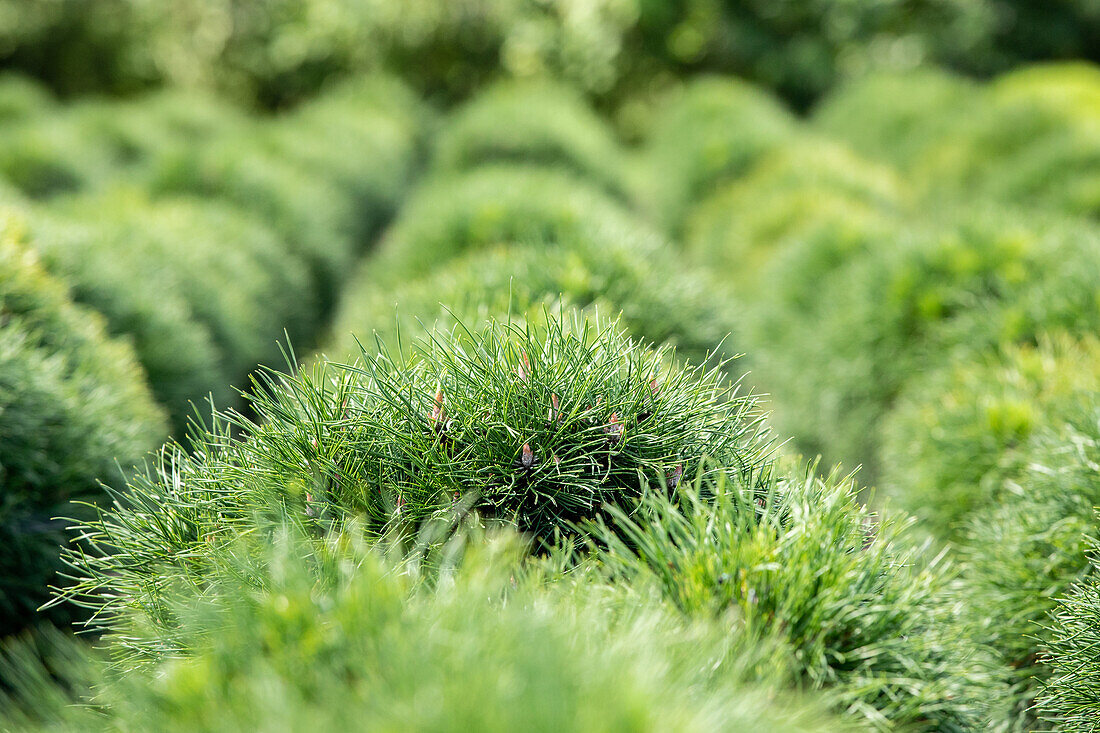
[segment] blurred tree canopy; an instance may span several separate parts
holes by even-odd
[[[210,88],[264,107],[280,107],[312,94],[334,77],[366,69],[396,71],[425,92],[454,100],[496,77],[556,76],[599,98],[637,90],[676,72],[703,70],[736,74],[776,90],[797,106],[804,106],[838,82],[876,69],[908,69],[931,62],[969,73],[990,74],[1023,61],[1062,58],[1100,58],[1100,4],[1089,0],[703,0],[201,0],[96,0],[0,0],[0,65],[42,78],[60,93],[123,93],[161,84]]]

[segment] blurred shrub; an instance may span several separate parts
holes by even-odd
[[[599,183],[612,192],[623,193],[625,184],[623,154],[607,124],[590,108],[579,94],[565,86],[548,83],[517,83],[513,82],[488,88],[456,111],[442,129],[435,148],[435,167],[447,170],[463,170],[487,163],[500,162],[534,163],[567,167],[577,174]]]
[[[847,144],[860,153],[876,160],[887,161],[907,171],[920,160],[929,147],[954,133],[963,119],[977,113],[983,90],[972,82],[943,71],[923,69],[905,73],[878,73],[841,86],[824,98],[814,111],[813,124],[820,131]]]
[[[197,150],[180,151],[159,161],[152,176],[151,189],[155,195],[196,195],[219,199],[259,216],[287,241],[289,255],[303,259],[313,276],[317,291],[326,297],[341,280],[358,251],[357,226],[353,198],[334,183],[274,153],[266,153],[252,130],[217,137]]]
[[[451,258],[470,250],[511,242],[553,242],[571,237],[581,230],[635,233],[645,229],[633,222],[632,214],[608,194],[566,172],[534,166],[504,164],[484,166],[469,172],[441,176],[426,181],[411,194],[367,267],[379,283],[396,283],[430,271]]]
[[[122,482],[121,469],[138,461],[162,440],[166,432],[163,416],[153,402],[129,345],[108,339],[100,316],[73,304],[65,287],[45,272],[32,249],[23,240],[24,225],[7,210],[0,213],[0,490],[0,634],[11,633],[34,619],[34,609],[47,598],[47,585],[54,583],[65,525],[54,517],[74,513],[70,500],[96,500],[102,493],[97,481]]]
[[[690,216],[686,227],[685,246],[694,259],[735,284],[742,295],[749,290],[783,287],[780,280],[766,283],[759,275],[776,254],[801,242],[815,239],[815,252],[802,252],[822,264],[827,256],[828,240],[839,241],[830,250],[848,249],[843,243],[850,239],[849,233],[860,230],[864,221],[878,217],[884,220],[900,211],[906,202],[905,188],[892,170],[863,160],[843,147],[822,141],[806,139],[785,146],[763,158],[749,173],[700,202]]]
[[[980,193],[1015,203],[1054,208],[1071,214],[1100,215],[1100,68],[1076,64],[1033,67],[1004,76],[990,86],[983,103],[974,114],[960,119],[954,131],[928,150],[915,171],[926,189],[948,195]]]
[[[869,483],[877,477],[878,422],[905,383],[917,373],[937,368],[952,349],[961,345],[976,351],[1007,341],[1025,343],[1048,329],[1066,328],[1080,334],[1100,325],[1100,301],[1095,297],[1100,280],[1100,239],[1093,227],[1048,217],[1014,216],[999,208],[968,208],[963,216],[952,215],[935,227],[913,226],[900,241],[874,248],[829,273],[818,284],[812,309],[775,313],[745,328],[758,385],[776,396],[775,422],[781,433],[795,435],[804,452],[868,467]]]
[[[108,151],[92,143],[71,117],[51,111],[43,111],[5,123],[0,123],[0,175],[27,197],[41,199],[86,188],[105,176],[110,169],[111,161]]]
[[[88,100],[68,105],[36,105],[5,120],[0,111],[0,173],[29,196],[39,198],[104,186],[123,178],[146,179],[154,160],[172,154],[190,154],[194,145],[215,133],[241,128],[246,119],[230,108],[200,95],[171,92],[160,92],[127,102]]]
[[[209,330],[225,371],[237,378],[259,362],[280,356],[275,343],[286,330],[295,339],[310,334],[319,319],[316,298],[302,262],[286,252],[285,242],[256,217],[216,201],[192,198],[166,198],[155,202],[133,191],[118,191],[59,202],[51,210],[79,222],[99,224],[96,242],[101,256],[126,257],[131,274],[148,273],[149,279],[163,278],[159,290],[179,293],[199,323]]]
[[[0,77],[0,126],[38,114],[52,107],[54,103],[53,97],[47,89],[35,80],[16,73],[2,73]]]
[[[277,107],[310,96],[332,78],[359,71],[386,69],[403,72],[420,88],[452,97],[462,96],[502,71],[514,76],[559,75],[585,89],[604,92],[618,80],[623,38],[637,19],[637,0],[604,0],[547,4],[530,0],[463,0],[444,4],[419,0],[395,4],[379,0],[265,0],[257,4],[230,0],[183,0],[169,4],[113,0],[91,6],[75,0],[49,0],[29,5],[18,0],[4,0],[0,12],[6,20],[0,41],[7,63],[45,78],[66,93],[92,90],[127,91],[163,80],[175,85],[217,89],[237,98]]]
[[[499,77],[558,77],[586,92],[613,97],[676,73],[702,70],[750,78],[803,106],[838,82],[876,70],[907,70],[931,63],[983,75],[1029,60],[1049,58],[1098,58],[1100,14],[1091,0],[1068,0],[1053,7],[1035,0],[884,0],[872,3],[825,0],[778,4],[761,0],[559,0],[455,0],[451,2],[363,0],[262,0],[179,0],[170,4],[125,0],[39,0],[4,0],[0,5],[0,63],[40,76],[61,92],[129,92],[155,83],[216,89],[243,100],[275,108],[306,98],[334,78],[357,72],[385,70],[401,73],[419,89],[457,99]]]
[[[310,102],[264,126],[259,133],[260,142],[270,146],[271,155],[296,164],[313,176],[317,176],[354,195],[358,231],[373,233],[391,216],[419,169],[424,152],[426,132],[433,124],[433,113],[404,84],[390,77],[365,77],[331,87]]]
[[[948,585],[951,575],[938,561],[926,565],[917,553],[897,541],[901,520],[874,516],[858,503],[851,479],[817,478],[813,466],[793,472],[771,486],[765,501],[758,490],[734,480],[707,488],[692,487],[671,498],[656,492],[647,495],[636,512],[613,508],[614,529],[598,537],[608,548],[601,556],[611,572],[637,585],[652,582],[686,614],[709,619],[753,640],[777,638],[791,648],[796,672],[807,688],[829,690],[827,697],[837,708],[877,729],[970,730],[981,728],[1003,699],[996,689],[998,667],[967,635],[958,619],[963,602],[951,596]]]
[[[95,706],[73,705],[42,664],[28,663],[17,648],[5,655],[6,666],[16,671],[17,695],[8,695],[9,722],[24,730],[101,730],[104,725],[173,731],[245,731],[259,727],[293,731],[332,727],[446,731],[709,731],[764,730],[785,733],[849,729],[814,700],[775,690],[773,680],[782,679],[783,659],[765,647],[751,648],[704,624],[686,625],[655,601],[626,603],[618,591],[589,580],[548,583],[540,572],[520,568],[520,543],[508,535],[470,546],[435,570],[429,560],[388,557],[346,534],[321,542],[284,531],[273,537],[242,537],[222,556],[223,571],[205,581],[204,600],[195,604],[187,593],[168,594],[183,621],[175,634],[183,651],[114,677],[68,645],[52,641],[48,660],[79,694],[95,691]]]
[[[169,447],[155,471],[134,481],[115,508],[82,527],[103,555],[70,555],[79,583],[72,595],[101,612],[96,620],[110,627],[125,608],[138,607],[152,612],[157,625],[144,639],[127,642],[128,649],[154,648],[171,634],[160,591],[173,577],[201,583],[227,542],[255,526],[256,516],[287,515],[299,522],[324,525],[344,517],[360,516],[370,532],[475,510],[488,521],[505,522],[546,541],[571,530],[573,522],[600,514],[608,505],[633,503],[649,484],[694,474],[705,457],[744,476],[748,485],[766,478],[769,448],[751,399],[724,385],[719,370],[681,369],[610,327],[595,327],[578,317],[569,323],[548,316],[546,325],[490,325],[422,341],[422,349],[408,361],[370,355],[351,367],[319,363],[311,373],[274,378],[258,387],[250,406],[256,421],[225,413],[192,441],[190,454]]]
[[[424,276],[390,289],[374,287],[369,260],[358,277],[346,289],[327,352],[335,358],[360,352],[353,334],[367,349],[374,349],[374,333],[387,347],[397,351],[399,338],[409,347],[411,337],[433,327],[447,332],[459,322],[478,323],[490,318],[537,317],[540,309],[560,298],[566,303],[583,308],[593,305],[610,317],[621,311],[623,324],[634,336],[657,344],[672,343],[680,355],[700,364],[735,327],[733,309],[721,288],[700,273],[685,269],[675,261],[665,241],[637,233],[615,233],[596,230],[569,236],[550,243],[494,247],[487,251],[472,251]]]
[[[36,243],[50,269],[72,283],[75,297],[105,314],[113,332],[131,336],[155,391],[180,426],[192,411],[191,402],[201,403],[211,391],[220,405],[233,402],[234,387],[258,361],[278,358],[276,344],[285,329],[302,335],[318,316],[316,301],[301,264],[284,251],[283,242],[258,220],[216,202],[182,199],[151,202],[141,196],[122,192],[55,202],[49,213],[35,217]]]
[[[767,93],[736,80],[708,77],[691,81],[660,104],[644,147],[645,175],[638,183],[640,202],[656,221],[670,231],[679,231],[690,204],[705,197],[721,184],[742,175],[765,154],[788,142],[795,136],[796,122],[792,115]]]
[[[922,527],[942,537],[951,537],[969,513],[998,499],[1006,481],[1020,474],[1028,455],[1028,438],[1034,433],[1059,424],[1084,401],[1100,391],[1100,344],[1090,333],[1078,340],[1063,333],[1040,339],[1039,345],[1007,346],[994,355],[977,357],[967,352],[943,368],[914,379],[905,388],[884,424],[882,493],[898,505],[922,518]]]
[[[1097,705],[1100,698],[1100,688],[1095,651],[1098,643],[1096,630],[1100,628],[1100,570],[1098,566],[1095,525],[1090,533],[1091,566],[1087,576],[1067,595],[1059,599],[1051,621],[1047,622],[1045,651],[1043,662],[1050,669],[1049,678],[1037,698],[1037,717],[1069,733],[1095,730]]]
[[[1087,556],[1089,537],[1095,537],[1095,508],[1100,502],[1100,483],[1096,468],[1100,459],[1100,414],[1094,392],[1067,422],[1037,434],[1027,448],[1025,470],[999,490],[1000,502],[974,513],[964,544],[967,563],[963,581],[978,640],[989,643],[1003,655],[1012,672],[1005,682],[1011,685],[1015,706],[1011,724],[1017,730],[1035,729],[1034,697],[1051,674],[1044,656],[1057,634],[1045,626],[1057,600],[1066,596],[1073,585],[1091,572]]]

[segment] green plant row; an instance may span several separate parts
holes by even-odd
[[[302,343],[314,338],[350,265],[391,214],[419,164],[428,112],[410,92],[392,79],[367,79],[337,87],[299,110],[272,117],[248,116],[212,99],[173,92],[122,103],[94,101],[61,104],[27,81],[8,77],[0,87],[5,109],[0,118],[0,210],[4,219],[5,262],[20,267],[0,287],[7,371],[0,445],[0,490],[3,494],[2,627],[7,633],[36,618],[32,610],[44,601],[65,536],[59,517],[74,513],[71,501],[96,502],[105,496],[98,482],[121,486],[127,472],[166,438],[162,409],[147,402],[149,388],[167,413],[173,433],[183,435],[189,418],[208,397],[221,406],[232,405],[257,364],[280,362],[279,342],[286,335]],[[74,327],[70,311],[90,322]]]
[[[1000,728],[1031,731],[1043,719],[1081,721],[1098,712],[1068,691],[1073,674],[1054,649],[1056,641],[1079,660],[1086,649],[1068,636],[1085,604],[1066,600],[1054,629],[1050,615],[1078,581],[1077,598],[1094,585],[1086,548],[1098,532],[1093,514],[1098,483],[1086,449],[1096,429],[1090,418],[1098,389],[1095,335],[1100,324],[1100,232],[1095,223],[1095,139],[1100,78],[1090,66],[1050,66],[1020,70],[984,86],[938,73],[876,77],[840,90],[822,103],[807,126],[719,184],[684,216],[686,252],[728,285],[742,317],[736,346],[746,349],[752,384],[774,394],[772,424],[802,451],[862,468],[860,476],[879,487],[873,501],[917,515],[911,535],[955,544],[961,563],[959,585],[968,600],[959,620],[975,642],[1000,654],[1007,668],[999,687],[1011,698],[1003,717],[988,722]]]
[[[296,111],[271,118],[252,118],[207,98],[167,92],[129,103],[84,102],[61,106],[41,94],[31,96],[24,81],[8,79],[11,111],[1,123],[0,173],[15,189],[12,202],[25,211],[33,240],[49,269],[72,284],[76,298],[105,314],[113,332],[131,336],[159,399],[168,407],[179,430],[196,403],[212,391],[219,405],[233,400],[233,389],[257,363],[278,361],[276,342],[285,331],[296,340],[306,340],[319,328],[350,265],[391,214],[418,165],[428,113],[408,91],[392,79],[369,79],[341,86]]]
[[[808,689],[853,727],[971,731],[1004,713],[999,660],[965,634],[961,601],[951,587],[955,571],[939,560],[928,564],[902,540],[903,516],[875,517],[858,501],[853,481],[777,460],[752,398],[725,384],[722,370],[682,366],[576,311],[512,324],[465,325],[423,337],[407,358],[366,354],[348,366],[322,362],[297,376],[274,375],[256,387],[252,419],[226,412],[193,438],[190,454],[170,446],[159,463],[79,529],[87,543],[66,556],[75,585],[61,596],[89,609],[119,673],[141,681],[150,667],[225,669],[227,690],[260,683],[256,673],[303,696],[325,676],[301,678],[293,661],[305,653],[329,661],[338,645],[357,645],[360,631],[312,609],[341,607],[317,594],[346,572],[364,573],[363,560],[327,559],[316,543],[418,547],[444,569],[466,527],[503,525],[524,531],[536,555],[504,572],[517,596],[531,567],[552,567],[563,580],[541,579],[540,598],[547,603],[568,578],[579,600],[614,593],[618,608],[653,609],[727,641],[709,648],[711,675],[737,669],[741,682],[717,688],[709,698],[719,702],[734,689],[764,687],[773,697]],[[227,699],[189,697],[176,708],[202,728],[233,704]],[[255,630],[243,635],[210,616],[195,625],[190,608],[251,608],[241,621]],[[289,526],[315,544],[294,545],[290,559],[267,558],[265,547]],[[493,641],[470,640],[471,653],[506,666]],[[296,602],[283,587],[303,561],[308,569]],[[548,684],[572,668],[545,656]],[[394,675],[405,661],[393,659],[365,668]],[[258,613],[268,613],[288,635],[273,638]],[[106,714],[128,714],[126,704],[105,698]],[[437,587],[453,594],[455,580],[443,573]],[[631,658],[624,657],[622,674],[638,673]],[[416,601],[393,603],[415,614]]]

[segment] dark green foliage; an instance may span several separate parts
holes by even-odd
[[[107,339],[100,316],[72,304],[65,286],[45,273],[34,253],[21,240],[21,223],[5,211],[0,222],[0,531],[0,634],[11,632],[32,620],[34,608],[47,599],[47,585],[53,581],[64,525],[53,518],[72,512],[71,500],[94,500],[100,496],[99,480],[121,482],[120,468],[137,462],[165,436],[164,418],[150,397],[143,374],[128,345]]]
[[[6,701],[20,730],[94,731],[104,729],[214,731],[352,729],[450,731],[715,731],[764,730],[784,733],[849,730],[850,726],[829,716],[816,701],[778,691],[755,680],[782,681],[783,659],[767,647],[753,648],[727,637],[720,629],[683,622],[651,598],[643,602],[589,579],[548,581],[543,571],[521,568],[522,545],[509,535],[447,551],[441,567],[415,556],[409,560],[367,547],[351,533],[311,542],[283,529],[273,537],[243,536],[224,555],[220,574],[204,580],[204,599],[195,603],[192,592],[178,590],[170,595],[179,615],[182,653],[112,675],[68,645],[49,638],[47,660],[81,694],[93,687],[98,710],[70,705],[39,664],[26,662],[24,650],[12,649],[2,660],[18,681],[17,694]]]
[[[1091,572],[1087,556],[1089,538],[1095,536],[1094,508],[1100,504],[1100,480],[1096,469],[1100,462],[1100,409],[1094,392],[1065,424],[1038,433],[1027,448],[1026,469],[1016,478],[1007,480],[1000,492],[1001,502],[974,514],[964,542],[967,563],[963,580],[969,611],[974,619],[974,637],[991,645],[1004,656],[1012,671],[1006,682],[1011,686],[1015,708],[1009,722],[1014,730],[1031,730],[1035,724],[1032,702],[1051,672],[1044,657],[1057,633],[1045,627],[1056,600],[1065,596],[1073,585]]]
[[[581,176],[599,183],[614,193],[622,193],[625,187],[623,154],[606,123],[589,108],[581,96],[570,88],[545,82],[522,84],[513,82],[488,88],[455,112],[442,129],[435,147],[435,167],[446,170],[463,170],[494,162],[523,162],[566,167]]]
[[[391,285],[428,272],[452,258],[468,251],[504,243],[552,243],[577,237],[579,232],[606,230],[609,234],[622,231],[626,237],[646,232],[645,227],[635,223],[629,211],[600,189],[565,172],[533,166],[493,165],[427,181],[410,196],[370,262],[370,276],[383,286]]]
[[[758,487],[736,479],[687,489],[671,498],[654,492],[646,496],[635,514],[613,508],[614,526],[599,537],[608,547],[601,557],[609,570],[636,585],[651,581],[687,615],[709,619],[750,640],[776,639],[791,649],[795,672],[808,688],[828,690],[828,697],[837,708],[882,730],[968,731],[980,729],[991,714],[999,714],[1002,697],[995,686],[997,666],[966,634],[958,619],[964,601],[953,597],[948,585],[951,575],[939,559],[929,562],[899,541],[900,518],[874,516],[858,503],[851,479],[817,478],[811,466],[772,483],[764,499]]]
[[[1098,660],[1096,652],[1100,640],[1097,635],[1100,624],[1100,568],[1097,561],[1097,547],[1094,539],[1091,545],[1092,563],[1088,576],[1067,595],[1059,599],[1052,620],[1044,630],[1047,640],[1044,661],[1050,671],[1049,679],[1037,698],[1038,716],[1045,721],[1056,725],[1058,730],[1073,733],[1095,731],[1100,717],[1100,672],[1097,668]],[[1089,537],[1096,537],[1094,527]]]
[[[1016,478],[1029,458],[1029,436],[1057,424],[1100,390],[1100,344],[1091,335],[1078,340],[1063,333],[1041,339],[1039,345],[1009,346],[995,354],[976,356],[965,351],[945,367],[914,379],[905,389],[884,424],[881,495],[921,518],[920,528],[945,538],[951,538],[969,513],[998,499],[1008,480]]]
[[[490,317],[537,317],[542,306],[561,298],[565,303],[584,308],[594,305],[607,317],[622,312],[622,324],[634,335],[649,342],[675,345],[678,355],[700,364],[738,325],[734,308],[722,289],[702,273],[681,267],[670,254],[667,241],[638,232],[592,227],[551,243],[493,247],[487,251],[476,250],[445,264],[426,276],[391,289],[375,287],[370,260],[346,290],[326,351],[335,358],[358,353],[358,343],[373,350],[376,338],[396,352],[400,335],[408,348],[411,337],[435,326],[448,331],[457,321],[480,322]]]
[[[760,157],[792,139],[797,131],[795,119],[779,102],[762,91],[739,81],[714,77],[693,80],[661,103],[644,148],[645,172],[638,184],[640,202],[656,221],[671,231],[679,231],[690,204],[707,196],[718,186],[745,173]]]
[[[751,400],[723,383],[721,369],[681,368],[614,331],[577,320],[568,327],[549,317],[544,328],[495,325],[430,340],[408,362],[370,355],[351,367],[321,363],[309,374],[286,376],[258,390],[251,404],[256,421],[226,413],[192,440],[191,454],[169,447],[153,474],[138,478],[112,509],[81,529],[97,552],[68,557],[80,582],[74,597],[100,613],[98,621],[110,627],[127,607],[141,607],[163,621],[159,592],[174,578],[202,579],[230,540],[255,526],[256,514],[285,514],[310,523],[361,515],[370,532],[471,508],[547,540],[574,521],[599,515],[606,503],[629,506],[647,487],[694,473],[705,457],[750,482],[766,479],[769,448]],[[156,645],[152,639],[122,645]],[[163,562],[172,568],[151,572]]]

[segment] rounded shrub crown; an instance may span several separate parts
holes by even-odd
[[[564,171],[526,165],[498,164],[452,175],[442,175],[425,183],[411,195],[371,261],[372,277],[390,284],[430,271],[437,265],[469,250],[511,242],[553,242],[596,227],[634,232],[643,227],[635,224],[629,211],[600,189]]]
[[[1022,471],[1030,436],[1067,418],[1083,401],[1100,390],[1100,344],[1094,336],[1077,339],[1063,333],[1041,338],[1038,345],[1010,345],[979,359],[965,352],[943,367],[913,380],[904,390],[884,423],[882,495],[923,519],[921,527],[944,538],[952,537],[969,513],[997,499],[1005,480]]]
[[[761,268],[786,245],[814,238],[819,248],[829,247],[824,240],[830,236],[843,240],[864,222],[876,216],[886,217],[904,208],[906,192],[899,178],[890,168],[866,161],[844,147],[821,140],[804,140],[784,147],[764,157],[743,177],[722,187],[695,207],[686,225],[685,246],[697,260],[728,274],[742,289],[759,284]]]
[[[373,287],[371,262],[366,262],[358,278],[347,288],[326,353],[335,358],[358,352],[355,336],[368,348],[373,348],[375,334],[389,347],[397,350],[399,337],[409,346],[411,337],[434,325],[449,331],[456,321],[479,322],[493,315],[536,316],[542,305],[559,299],[569,305],[584,308],[594,305],[606,314],[622,313],[622,324],[635,336],[653,343],[675,345],[678,355],[700,364],[736,327],[736,312],[721,287],[700,272],[678,266],[664,239],[641,231],[630,232],[596,226],[544,243],[524,243],[473,251],[439,267],[424,277],[405,282],[390,290]]]
[[[653,213],[654,219],[672,231],[678,230],[690,203],[704,197],[716,186],[744,173],[759,157],[790,139],[796,132],[796,120],[780,103],[765,92],[738,81],[714,77],[693,81],[671,99],[656,118],[643,152],[648,170],[647,178],[641,184],[640,199]]]
[[[521,161],[564,166],[617,192],[622,190],[622,154],[605,122],[599,118],[573,90],[546,82],[513,83],[489,88],[458,110],[444,127],[436,144],[435,164],[444,169],[467,169],[486,163],[502,161]]]
[[[100,496],[98,481],[122,481],[119,469],[137,462],[166,435],[164,417],[149,394],[144,375],[128,345],[108,339],[101,317],[73,304],[64,286],[44,272],[34,252],[23,243],[19,221],[0,211],[0,633],[13,632],[33,617],[33,609],[46,598],[64,533],[54,518],[71,510],[70,500],[94,500]]]
[[[765,492],[729,475],[683,487],[673,496],[649,493],[631,515],[615,507],[610,530],[597,535],[607,549],[599,554],[608,571],[642,588],[648,580],[686,614],[710,619],[729,626],[732,635],[757,640],[776,639],[791,652],[792,673],[811,688],[829,690],[828,698],[840,709],[875,728],[929,731],[967,731],[979,728],[1001,705],[994,660],[968,638],[958,620],[961,604],[949,593],[951,570],[898,539],[904,516],[876,516],[859,503],[853,481],[834,474],[822,479],[811,466],[778,472]]]
[[[1091,573],[1088,557],[1090,537],[1096,537],[1095,509],[1100,503],[1100,401],[1095,392],[1085,399],[1059,424],[1039,432],[1028,442],[1025,471],[1004,481],[1000,501],[973,513],[963,543],[966,561],[963,579],[977,638],[995,648],[1011,667],[1007,680],[1013,694],[1014,709],[1010,719],[1017,730],[1032,730],[1035,724],[1034,698],[1051,674],[1046,653],[1059,633],[1046,628],[1057,599],[1065,597],[1074,584]]]
[[[546,539],[604,511],[605,504],[629,505],[650,485],[674,484],[697,471],[705,457],[753,482],[765,474],[771,450],[751,400],[724,384],[721,370],[681,369],[609,326],[600,328],[576,317],[566,325],[551,316],[544,328],[492,324],[474,332],[459,327],[453,336],[433,336],[408,360],[395,361],[381,354],[347,367],[320,363],[311,374],[281,378],[257,387],[254,422],[224,414],[192,440],[192,454],[170,448],[156,471],[135,483],[117,506],[83,529],[103,555],[70,557],[82,584],[75,593],[108,615],[126,606],[153,604],[163,578],[141,570],[145,563],[171,561],[199,583],[206,560],[223,540],[248,529],[256,513],[286,509],[305,522],[360,515],[373,532],[471,507],[483,515]]]

